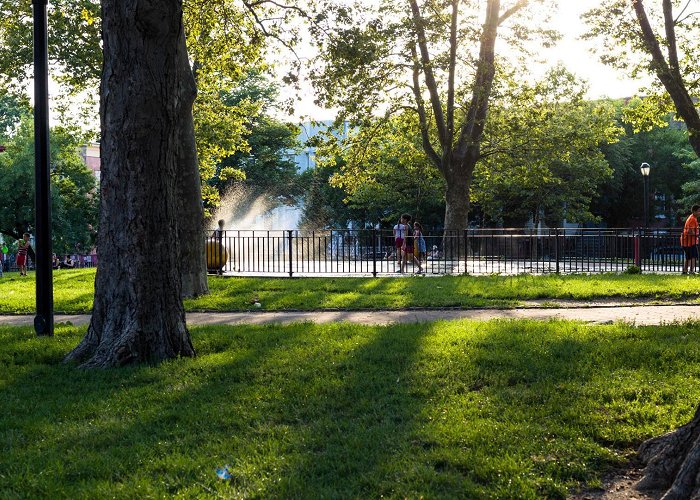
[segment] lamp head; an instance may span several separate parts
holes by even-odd
[[[647,163],[645,162],[641,164],[640,169],[641,173],[644,177],[648,177],[650,173],[650,165]]]

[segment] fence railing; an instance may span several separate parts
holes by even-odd
[[[634,229],[585,229],[557,228],[542,230],[489,228],[449,232],[424,232],[427,251],[421,263],[425,273],[440,274],[600,273],[624,271],[634,264],[644,272],[680,272],[685,261],[679,241],[681,229],[656,230]],[[397,252],[391,230],[366,229],[362,230],[334,229],[313,231],[293,230],[229,230],[212,232],[206,241],[208,266],[211,272],[246,275],[371,275],[392,274],[398,271]],[[407,272],[417,271],[418,265],[409,255]]]

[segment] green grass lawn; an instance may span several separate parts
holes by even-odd
[[[592,300],[606,298],[620,299],[683,300],[697,301],[700,296],[700,277],[673,275],[624,275],[607,274],[603,275],[487,276],[460,276],[395,278],[391,277],[371,278],[226,278],[211,277],[209,281],[212,294],[184,302],[187,310],[234,311],[250,309],[253,298],[258,297],[264,310],[375,309],[401,309],[411,307],[512,307],[527,299],[555,300],[562,299]],[[61,270],[54,273],[54,306],[56,311],[70,313],[89,312],[92,307],[94,270]],[[0,313],[30,313],[34,311],[35,298],[33,274],[21,280],[15,272],[0,279]]]
[[[0,327],[0,498],[247,498],[563,498],[569,489],[598,483],[603,474],[624,462],[642,440],[675,428],[689,420],[700,397],[700,338],[698,324],[637,328],[621,324],[598,326],[561,322],[497,321],[483,323],[462,321],[396,326],[319,325],[202,327],[191,330],[198,357],[150,367],[86,371],[59,364],[61,359],[80,339],[85,330],[59,324],[54,338],[37,338],[31,329]],[[235,480],[225,483],[216,479],[215,468],[229,463]]]

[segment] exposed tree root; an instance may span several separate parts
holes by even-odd
[[[700,499],[700,405],[692,421],[678,429],[665,435],[653,438],[643,443],[639,450],[639,457],[646,465],[643,474],[643,478],[637,483],[636,488],[641,491],[660,490],[664,492],[662,500]]]

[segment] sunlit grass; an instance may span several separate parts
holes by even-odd
[[[187,310],[237,311],[250,309],[255,298],[259,299],[264,310],[377,309],[403,309],[413,307],[512,307],[526,300],[564,300],[629,299],[698,301],[700,294],[700,278],[676,275],[623,275],[607,274],[603,275],[489,276],[476,276],[348,278],[255,278],[209,277],[211,294],[184,302]],[[57,312],[78,313],[91,311],[95,270],[61,270],[54,273],[54,307]],[[23,279],[13,272],[0,279],[0,313],[30,313],[34,311],[35,297],[35,283],[33,275]]]
[[[177,497],[344,498],[563,498],[569,489],[596,482],[611,467],[621,465],[641,441],[688,422],[700,397],[700,338],[698,324],[646,327],[622,325],[589,326],[564,322],[496,321],[484,323],[462,321],[397,326],[319,325],[199,327],[191,330],[198,356],[151,367],[88,371],[60,364],[60,360],[80,339],[85,330],[59,324],[54,338],[37,338],[29,328],[0,328],[0,498],[130,498]],[[214,469],[225,464],[231,465],[235,480],[228,483],[217,480]]]

